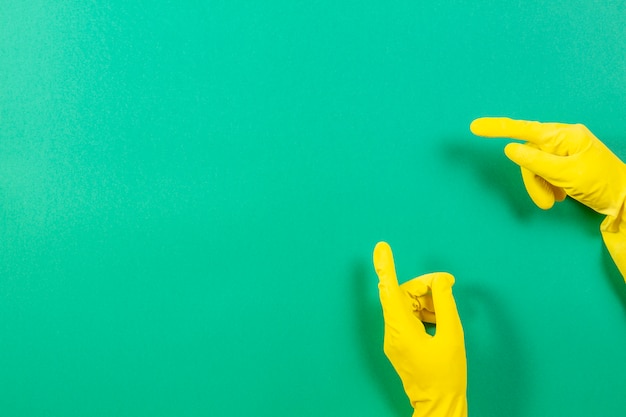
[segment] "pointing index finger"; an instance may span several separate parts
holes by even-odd
[[[499,137],[516,139],[533,143],[539,145],[546,143],[551,138],[556,126],[556,123],[542,123],[534,121],[517,120],[501,117],[487,117],[475,119],[471,124],[470,127],[471,132],[478,136],[493,138]]]

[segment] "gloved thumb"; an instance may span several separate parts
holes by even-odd
[[[374,249],[373,258],[374,267],[379,278],[379,285],[392,288],[398,286],[398,284],[392,252],[390,246],[385,242],[378,242]]]
[[[408,312],[404,310],[405,305],[405,301],[397,279],[392,252],[390,246],[385,242],[379,242],[375,247],[373,255],[374,266],[379,279],[378,287],[380,300],[385,320],[388,324],[404,320],[406,319]]]

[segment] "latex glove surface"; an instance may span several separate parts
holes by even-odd
[[[414,279],[400,286],[397,279],[391,249],[387,243],[379,242],[374,249],[374,264],[379,280],[379,292],[385,324],[384,351],[400,378],[414,410],[413,416],[448,417],[467,417],[466,389],[467,385],[467,369],[463,330],[452,293],[453,276],[443,272],[428,274]],[[427,333],[422,321],[437,322],[436,334],[432,336]]]
[[[505,137],[525,141],[525,143],[510,143],[505,148],[506,156],[520,166],[523,180],[527,191],[534,203],[542,209],[550,209],[556,201],[561,201],[567,195],[598,212],[607,216],[600,226],[605,243],[622,274],[626,278],[626,226],[624,222],[624,204],[626,200],[626,165],[584,126],[579,124],[543,123],[505,118],[480,118],[473,121],[470,128],[475,135],[486,137]]]

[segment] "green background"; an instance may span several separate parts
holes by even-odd
[[[399,380],[382,352],[382,320],[370,252],[379,239],[392,244],[400,280],[443,269],[456,275],[455,294],[465,329],[468,360],[470,416],[623,416],[626,408],[626,287],[603,246],[598,228],[603,217],[569,200],[544,213],[526,195],[516,167],[501,152],[506,141],[474,138],[467,127],[473,118],[488,115],[585,124],[615,152],[626,159],[626,2],[622,1],[312,1],[141,1],[1,0],[0,5],[0,414],[8,416],[409,416],[411,411]]]

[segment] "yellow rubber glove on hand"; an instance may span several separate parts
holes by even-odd
[[[447,273],[432,273],[414,279],[400,286],[397,279],[391,249],[387,243],[379,242],[374,249],[374,265],[379,278],[379,292],[385,324],[384,351],[398,374],[414,409],[413,417],[467,417],[466,389],[467,385],[467,369],[463,330],[452,293],[453,276]],[[435,336],[428,335],[421,320],[437,323]]]
[[[626,226],[624,216],[624,206],[626,199],[626,165],[584,126],[579,124],[543,123],[505,118],[480,118],[473,121],[470,128],[475,135],[486,137],[504,137],[527,141],[523,144],[510,142],[505,148],[505,154],[521,167],[522,177],[526,188],[532,200],[542,209],[550,209],[556,201],[561,201],[568,195],[596,211],[607,216],[600,226],[605,243],[624,278],[626,279]]]

